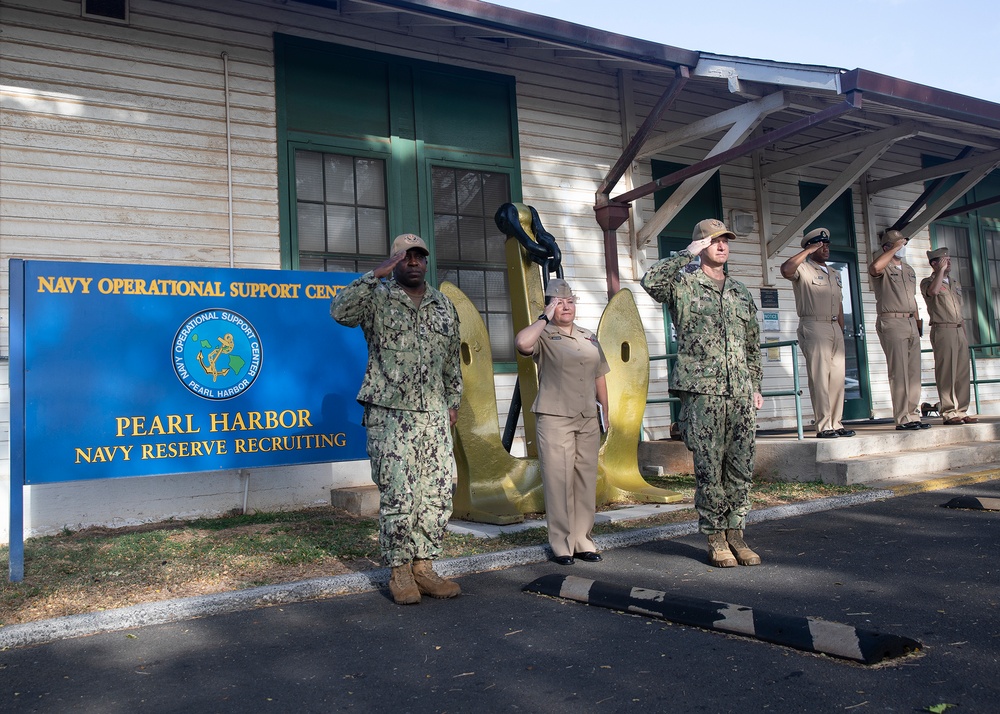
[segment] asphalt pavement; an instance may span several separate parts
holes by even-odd
[[[399,608],[382,588],[384,571],[354,576],[354,585],[330,579],[156,606],[0,629],[0,707],[6,712],[323,712],[344,710],[410,712],[642,712],[849,711],[915,712],[949,703],[955,712],[996,712],[1000,706],[1000,585],[996,560],[1000,547],[1000,511],[942,507],[954,497],[1000,498],[1000,480],[901,495],[887,490],[752,513],[746,536],[763,560],[761,566],[718,569],[706,565],[705,539],[687,524],[603,537],[604,562],[561,567],[546,561],[541,547],[441,563],[441,570],[460,574],[461,597]],[[920,641],[920,651],[874,667],[739,636],[521,591],[526,584],[552,572],[694,599],[726,603],[796,618],[813,618]]]

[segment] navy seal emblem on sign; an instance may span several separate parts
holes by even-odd
[[[246,318],[230,310],[208,309],[193,315],[182,324],[174,337],[172,354],[174,371],[181,382],[191,392],[206,399],[221,400],[233,398],[247,390],[259,375],[262,362],[262,346],[257,331]]]

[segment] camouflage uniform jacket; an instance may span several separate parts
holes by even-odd
[[[428,285],[418,310],[393,277],[383,281],[368,272],[337,293],[331,304],[331,315],[338,323],[350,327],[361,326],[368,344],[368,364],[362,385],[357,397],[357,401],[396,409],[428,412],[460,407],[462,388],[459,321],[455,307],[445,295]]]
[[[676,256],[659,261],[642,278],[641,285],[654,299],[668,306],[678,337],[678,356],[670,374],[670,390],[722,396],[742,396],[760,392],[762,369],[759,341],[760,333],[756,317],[757,308],[749,291],[743,284],[727,277],[723,290],[699,268],[690,264],[696,257],[684,249]]]

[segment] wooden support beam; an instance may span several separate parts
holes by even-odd
[[[642,146],[636,158],[647,158],[667,150],[716,133],[728,128],[748,114],[766,116],[788,106],[787,93],[779,91],[754,101],[748,102],[686,125],[668,133],[651,138]]]
[[[669,198],[656,212],[650,221],[638,232],[636,240],[638,248],[644,247],[669,223],[718,169],[717,167],[684,180]],[[776,110],[776,103],[772,102],[762,105],[757,102],[751,102],[738,107],[743,111],[729,116],[736,118],[732,126],[707,155],[706,159],[716,156],[744,142],[769,113]]]
[[[753,175],[754,189],[756,198],[758,233],[763,280],[763,286],[773,286],[774,282],[770,276],[766,238],[771,234],[771,222],[770,205],[767,180],[763,177],[761,169],[763,150],[756,150],[751,156]]]
[[[982,163],[1000,159],[1000,149],[987,153],[941,164],[923,169],[893,176],[870,182],[869,189],[873,195],[889,188],[914,183],[920,183],[924,181],[952,175],[966,171],[975,167]]]
[[[810,152],[765,164],[760,168],[764,179],[790,170],[818,164],[859,152],[873,145],[915,136],[918,132],[916,125],[908,122],[843,141],[837,141],[834,136],[832,145]]]
[[[939,217],[943,213],[949,209],[953,203],[970,190],[991,172],[1000,165],[1000,158],[994,161],[981,164],[970,170],[941,196],[931,203],[906,226],[901,231],[905,237],[910,238]]]
[[[830,205],[891,147],[893,141],[887,141],[881,144],[872,146],[864,151],[828,186],[775,237],[768,241],[767,254],[772,257],[794,239],[796,235]]]

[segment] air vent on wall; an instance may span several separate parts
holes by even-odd
[[[84,17],[107,20],[124,23],[128,22],[128,6],[129,0],[82,0],[82,13]]]

